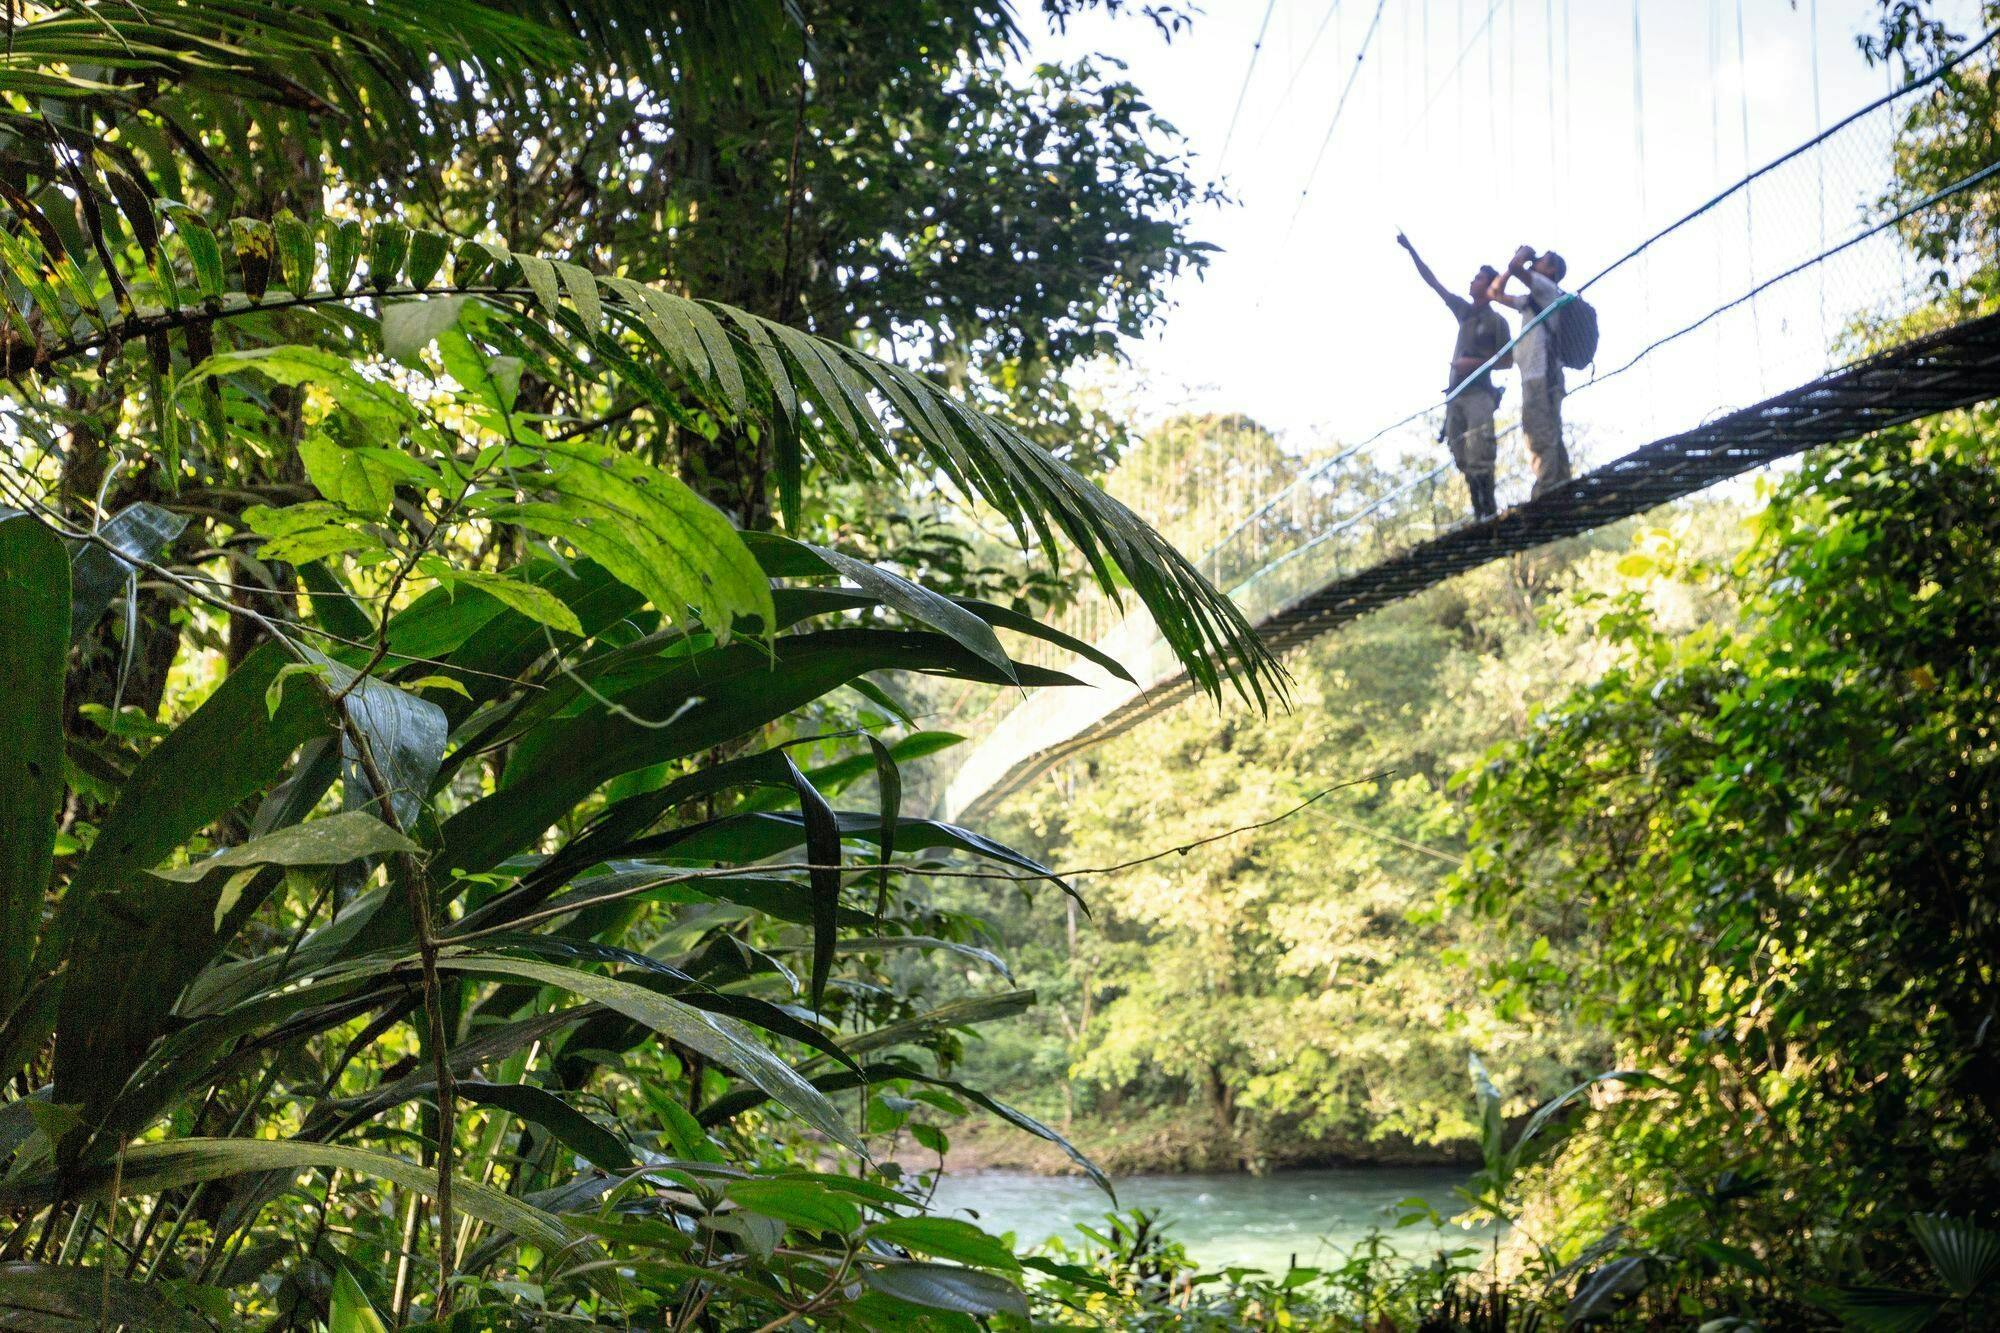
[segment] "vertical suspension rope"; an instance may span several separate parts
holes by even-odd
[[[1375,80],[1377,90],[1376,131],[1373,137],[1376,146],[1377,162],[1375,179],[1379,181],[1384,178],[1386,171],[1385,142],[1386,136],[1386,94],[1388,79],[1384,77]],[[1378,25],[1382,10],[1378,4],[1375,19]],[[1386,64],[1386,60],[1378,60],[1378,66]]]
[[[1811,51],[1811,79],[1813,130],[1816,135],[1824,128],[1821,81],[1818,0],[1808,0],[1808,32]],[[1827,242],[1825,153],[1815,155],[1816,179],[1816,203],[1818,223],[1818,249],[1824,252]],[[1826,298],[1826,285],[1823,281],[1816,284],[1819,308],[1820,334],[1822,343],[1830,343]]]
[[[1399,118],[1403,124],[1408,124],[1412,105],[1411,97],[1422,95],[1422,88],[1413,86],[1419,54],[1414,36],[1416,32],[1416,16],[1408,5],[1404,5],[1401,10],[1404,51],[1403,85],[1399,98]]]
[[[1487,124],[1489,132],[1488,163],[1494,162],[1498,155],[1498,117],[1493,113],[1497,105],[1495,64],[1496,56],[1496,44],[1490,23],[1486,32],[1487,61],[1486,80],[1487,84],[1485,103]]]
[[[1463,50],[1465,19],[1464,0],[1456,0],[1456,22],[1454,44],[1458,49]],[[1462,145],[1465,133],[1465,102],[1463,97],[1459,95],[1456,99],[1458,114],[1454,143]]]
[[[1555,0],[1545,0],[1544,32],[1545,36],[1545,61],[1542,73],[1546,94],[1545,136],[1549,153],[1550,195],[1560,208],[1562,202],[1560,195],[1561,179],[1557,159],[1556,109],[1555,100]]]
[[[1721,69],[1723,56],[1722,21],[1722,0],[1708,0],[1708,67],[1711,72]],[[1711,143],[1711,183],[1720,183],[1725,179],[1721,165],[1720,148],[1720,98],[1712,92],[1710,97]],[[1718,382],[1722,381],[1724,369],[1723,347],[1719,340],[1710,340],[1714,358],[1714,375]]]
[[[1721,27],[1721,0],[1708,0],[1708,67],[1712,72],[1720,68],[1722,56]],[[1711,178],[1715,183],[1723,180],[1720,162],[1720,99],[1712,95],[1709,99],[1711,115]]]
[[[1641,218],[1650,218],[1645,128],[1645,107],[1643,65],[1643,35],[1641,13],[1641,0],[1632,0],[1632,76],[1634,157],[1637,179],[1637,198]],[[1649,294],[1656,290],[1651,278],[1651,255],[1649,250],[1640,260],[1642,289]],[[1656,397],[1655,365],[1649,361],[1645,368],[1648,398]]]
[[[1573,95],[1573,83],[1571,77],[1571,54],[1573,49],[1570,0],[1562,0],[1563,44],[1563,80],[1564,115],[1563,134],[1565,175],[1574,174]]]
[[[1508,0],[1507,17],[1507,80],[1508,102],[1506,162],[1510,179],[1517,174],[1518,167],[1516,147],[1518,139],[1518,37],[1516,0]]]
[[[1736,0],[1735,13],[1743,170],[1747,173],[1751,168],[1750,116],[1748,102],[1747,53],[1743,0]],[[1746,189],[1743,193],[1745,220],[1745,273],[1751,282],[1756,281],[1753,191]],[[1750,303],[1753,331],[1758,365],[1763,365],[1759,303],[1753,298]]]
[[[1632,43],[1633,118],[1639,206],[1642,216],[1649,213],[1647,193],[1647,174],[1644,125],[1643,39],[1641,21],[1641,0],[1632,0]]]
[[[1278,0],[1268,0],[1250,54],[1221,149],[1218,156],[1216,170],[1219,174],[1228,157],[1232,141],[1237,128],[1276,4]]]

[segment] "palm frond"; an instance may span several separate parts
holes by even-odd
[[[0,316],[0,371],[14,376],[129,345],[160,350],[170,336],[194,337],[203,349],[211,326],[275,311],[362,304],[388,312],[411,300],[477,300],[579,370],[616,376],[669,420],[684,416],[690,398],[721,419],[775,432],[780,505],[793,518],[808,460],[835,474],[936,475],[1002,514],[1020,536],[1054,556],[1065,541],[1079,551],[1108,595],[1134,591],[1193,680],[1212,696],[1227,682],[1262,706],[1285,693],[1283,669],[1236,607],[1147,522],[1045,449],[920,374],[725,304],[694,299],[490,243],[454,242],[392,223],[323,225],[318,232],[244,219],[215,230],[187,210],[119,196],[135,236],[158,235],[170,215],[181,258],[157,248],[154,263],[115,280],[96,257],[114,246],[64,248],[54,225],[29,225],[10,238],[0,259],[19,285]],[[116,216],[108,197],[98,214]]]
[[[14,10],[0,55],[0,91],[28,99],[137,96],[161,84],[190,85],[259,102],[291,103],[309,110],[340,110],[353,84],[347,73],[360,61],[394,68],[416,78],[430,59],[484,65],[512,61],[561,59],[581,51],[574,41],[525,17],[464,0],[317,0],[281,7],[245,0],[51,0]]]

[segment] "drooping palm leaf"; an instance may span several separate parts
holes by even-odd
[[[558,32],[497,7],[457,0],[320,0],[284,6],[244,0],[49,0],[20,7],[0,48],[0,91],[28,98],[137,98],[164,84],[329,112],[364,111],[353,76],[360,61],[419,77],[431,57],[488,67],[500,62],[556,59],[578,50]]]
[[[776,450],[780,496],[795,495],[807,457],[836,474],[939,475],[1000,512],[1020,535],[1054,556],[1065,541],[1080,552],[1107,593],[1135,592],[1192,678],[1213,696],[1226,680],[1261,704],[1283,691],[1283,670],[1238,610],[1144,520],[1043,448],[924,377],[857,351],[722,304],[696,300],[486,243],[452,246],[449,272],[406,274],[412,238],[398,223],[378,224],[362,239],[352,225],[328,229],[325,245],[294,245],[277,272],[247,226],[230,228],[240,263],[229,273],[218,234],[185,210],[173,211],[174,228],[188,261],[169,287],[136,272],[126,284],[140,296],[123,310],[81,293],[113,290],[92,254],[68,255],[24,230],[7,258],[27,297],[0,331],[0,360],[11,370],[42,369],[107,348],[135,346],[272,311],[363,304],[392,310],[415,300],[478,300],[596,374],[606,367],[665,414],[685,410],[674,395],[681,391],[723,419],[762,426],[798,446]]]

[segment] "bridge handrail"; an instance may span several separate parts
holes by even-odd
[[[1994,27],[1978,40],[1942,62],[1922,77],[1907,81],[1832,124],[1817,134],[1741,178],[1705,202],[1649,236],[1587,280],[1577,290],[1583,292],[1643,253],[1664,238],[1723,203],[1764,176],[1815,148],[1857,121],[1889,104],[1937,81],[2000,38],[2000,27]]]
[[[1563,297],[1565,302],[1585,292],[1676,231],[1724,203],[1760,179],[1815,148],[1868,115],[1939,80],[2000,39],[2000,27],[1994,27],[1920,77],[1908,80],[1845,116],[1808,139],[1767,162],[1636,244]],[[1466,377],[1437,403],[1396,420],[1296,477],[1217,538],[1200,560],[1204,560],[1279,506],[1294,489],[1319,479],[1387,435],[1436,410],[1447,407],[1466,386],[1496,366],[1499,360],[1511,353],[1521,337],[1552,314],[1561,301],[1527,323],[1475,373]],[[1709,315],[1709,319],[1743,304],[1776,283],[1900,221],[1944,196],[1936,196],[1780,275]],[[1616,370],[1592,377],[1582,388],[1622,373],[1651,351],[1700,327],[1706,318],[1655,342]],[[1960,182],[1956,188],[1968,188],[1975,180]]]

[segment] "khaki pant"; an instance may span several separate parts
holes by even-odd
[[[1447,405],[1445,427],[1446,441],[1454,461],[1466,479],[1475,515],[1488,516],[1495,512],[1493,495],[1497,451],[1494,418],[1496,402],[1491,389],[1466,389]]]
[[[1532,495],[1538,498],[1569,480],[1572,474],[1562,435],[1561,415],[1565,389],[1562,376],[1558,373],[1542,379],[1523,379],[1520,385],[1522,392],[1521,423],[1535,477]]]

